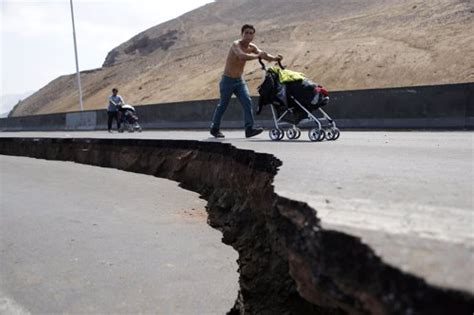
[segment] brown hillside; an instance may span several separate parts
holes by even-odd
[[[331,90],[339,90],[467,82],[474,82],[474,2],[469,0],[435,0],[427,1],[405,0],[218,0],[175,19],[146,30],[109,52],[102,68],[81,72],[81,79],[85,109],[105,108],[111,88],[117,86],[128,104],[147,104],[200,99],[218,98],[217,86],[231,41],[240,38],[240,26],[245,23],[255,24],[257,31],[255,43],[263,50],[284,55],[284,63],[291,69],[306,73],[308,77],[327,86]],[[59,77],[16,106],[10,116],[17,116],[78,110],[77,92],[74,74]],[[257,85],[261,82],[262,74],[256,61],[247,63],[245,74],[251,93],[255,95]]]

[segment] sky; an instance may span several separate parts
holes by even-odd
[[[76,72],[70,0],[0,0],[0,24],[1,28],[0,47],[0,68],[1,76],[0,93],[2,101],[0,105],[0,113],[10,110],[11,105],[7,104],[13,95],[24,95],[38,90],[59,76]],[[101,67],[108,52],[137,34],[149,28],[177,17],[213,1],[214,0],[180,0],[170,1],[148,0],[73,0],[73,6],[79,65],[81,71]]]

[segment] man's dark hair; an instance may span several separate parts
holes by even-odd
[[[253,30],[254,34],[255,33],[255,29],[253,25],[248,24],[244,24],[241,29],[241,34],[243,34],[245,30],[245,29],[249,29]]]
[[[113,88],[112,91],[113,92],[118,92],[118,89],[117,88]]]

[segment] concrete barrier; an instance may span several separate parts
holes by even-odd
[[[65,113],[58,113],[56,114],[41,115],[29,116],[25,116],[5,118],[0,119],[0,131],[45,131],[64,130],[66,126],[66,117]]]
[[[336,122],[340,128],[351,129],[474,129],[474,83],[456,84],[347,91],[336,91],[330,93],[331,99],[330,104],[324,109]],[[140,123],[144,129],[208,129],[218,99],[204,100],[135,106]],[[0,131],[97,130],[106,130],[107,115],[105,110],[100,110],[5,118],[0,119]],[[243,111],[237,100],[233,98],[224,116],[222,124],[222,128],[243,128]],[[268,106],[263,109],[261,115],[255,115],[256,123],[266,128],[273,126],[271,111]],[[258,101],[258,97],[253,97],[254,104]]]
[[[330,115],[338,118],[338,122],[341,127],[346,125],[352,128],[453,128],[473,129],[474,83],[460,84],[383,89],[348,91],[335,92],[332,96],[331,105],[327,110]]]
[[[87,111],[85,112],[80,112],[66,113],[65,116],[66,125],[65,130],[92,130],[96,129],[97,121],[97,111]]]

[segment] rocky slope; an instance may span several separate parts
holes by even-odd
[[[467,0],[435,0],[431,1],[407,0],[339,0],[335,1],[325,0],[218,0],[175,19],[148,29],[110,51],[106,57],[102,68],[81,72],[81,79],[85,109],[106,108],[106,99],[112,87],[116,87],[129,104],[152,104],[175,101],[218,98],[217,86],[231,41],[240,38],[240,26],[245,23],[255,24],[257,31],[255,42],[260,48],[272,53],[284,54],[284,63],[291,69],[303,72],[309,77],[333,90],[337,90],[468,82],[474,81],[474,2]],[[16,106],[10,115],[17,116],[77,110],[77,95],[74,73],[59,77]],[[261,81],[262,75],[257,62],[249,62],[245,74],[251,93],[256,95],[256,88]]]

